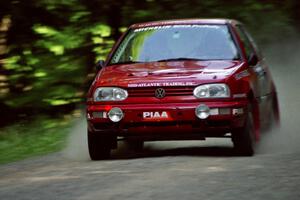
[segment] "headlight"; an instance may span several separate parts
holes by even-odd
[[[125,100],[128,96],[128,92],[125,90],[120,88],[112,87],[100,87],[99,89],[98,87],[94,93],[94,100],[95,102],[104,101],[120,101]]]
[[[193,93],[196,98],[225,98],[230,97],[230,92],[228,86],[225,84],[205,84],[207,85],[202,85],[195,88]]]

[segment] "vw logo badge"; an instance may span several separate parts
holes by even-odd
[[[165,90],[163,88],[159,88],[155,90],[155,97],[158,98],[164,98],[166,94]]]

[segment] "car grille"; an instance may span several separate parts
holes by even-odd
[[[192,87],[162,87],[165,91],[166,92],[165,95],[168,96],[184,96],[193,95],[193,92],[194,88]],[[155,97],[155,90],[158,88],[129,88],[128,91],[129,97]]]

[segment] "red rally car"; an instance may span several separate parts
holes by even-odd
[[[276,89],[269,70],[252,38],[239,21],[225,19],[189,19],[183,20],[163,21],[133,24],[114,46],[106,61],[99,61],[98,66],[99,71],[88,93],[87,103],[88,141],[89,152],[92,160],[96,160],[108,158],[112,149],[117,148],[117,141],[121,139],[127,141],[130,146],[137,150],[142,148],[145,141],[176,140],[202,140],[208,137],[230,137],[237,153],[241,155],[250,156],[254,154],[254,144],[259,140],[261,132],[274,124],[279,124],[279,110]]]

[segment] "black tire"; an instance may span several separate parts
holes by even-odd
[[[136,151],[139,152],[137,151],[142,151],[144,146],[144,141],[136,140],[138,141],[127,141],[128,146],[130,150]]]
[[[112,139],[108,137],[106,137],[92,133],[88,131],[88,143],[89,153],[91,160],[99,160],[108,159],[110,156],[111,149]]]
[[[244,156],[253,156],[254,154],[254,150],[255,138],[254,133],[255,131],[253,118],[252,113],[249,112],[246,122],[244,127],[240,129],[233,132],[232,136],[232,140],[234,145],[234,149],[237,155]]]

